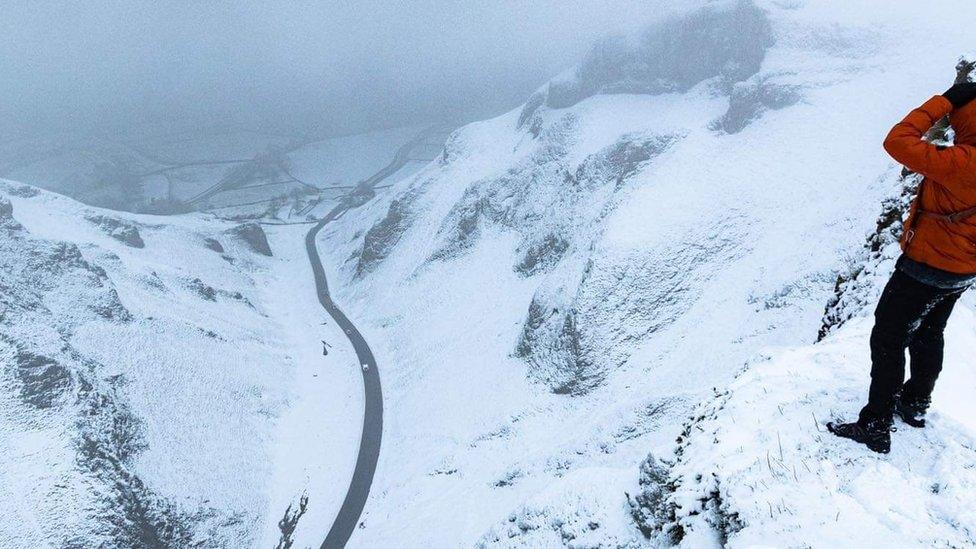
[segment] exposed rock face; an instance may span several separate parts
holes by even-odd
[[[57,493],[49,494],[86,518],[71,528],[48,532],[52,539],[60,539],[59,547],[183,547],[201,543],[191,527],[203,518],[177,509],[176,505],[150,490],[133,469],[133,463],[143,446],[140,423],[116,388],[125,381],[122,375],[103,375],[107,368],[74,346],[75,335],[82,326],[107,322],[121,323],[133,320],[103,269],[85,259],[75,244],[37,239],[13,220],[11,203],[0,197],[0,223],[7,233],[0,240],[0,362],[0,383],[13,389],[20,419],[33,425],[44,425],[55,413],[67,419],[74,429],[70,442],[75,448],[74,466]],[[91,221],[124,231],[125,227],[106,218]]]
[[[540,285],[531,302],[514,354],[530,363],[532,376],[560,394],[582,394],[601,383],[609,367],[620,363],[627,353],[622,341],[654,330],[680,313],[668,303],[682,301],[680,284],[649,284],[639,288],[619,288],[621,279],[629,280],[626,271],[665,269],[671,261],[656,265],[651,257],[608,260],[597,252],[603,223],[628,189],[628,179],[682,139],[681,135],[626,134],[605,148],[572,162],[569,155],[577,144],[580,120],[571,112],[539,125],[533,151],[500,176],[471,183],[440,225],[428,262],[456,260],[476,245],[487,231],[512,231],[520,237],[514,270],[523,277],[537,277]],[[385,220],[372,229],[376,237],[402,231],[399,205],[395,205]],[[396,239],[385,239],[382,257]],[[611,331],[610,326],[628,326],[622,331]]]
[[[413,216],[412,203],[417,197],[416,191],[404,195],[392,201],[385,216],[366,232],[356,266],[356,276],[360,277],[369,272],[378,264],[389,255],[402,235],[409,227]]]
[[[701,244],[693,245],[682,242],[624,257],[604,256],[598,250],[589,252],[585,263],[579,264],[579,256],[547,275],[533,297],[515,353],[531,365],[531,374],[559,394],[582,394],[599,385],[613,367],[624,362],[629,355],[629,343],[643,338],[668,326],[683,315],[699,295],[701,282],[708,279],[725,259],[730,259],[738,253],[738,243],[733,235],[723,235],[724,220],[718,220],[688,238]]]
[[[86,216],[87,220],[98,226],[111,237],[131,247],[138,248],[144,248],[145,244],[140,235],[137,224],[130,221],[120,219],[103,215]]]
[[[20,391],[22,400],[39,409],[52,407],[67,394],[72,385],[71,377],[66,368],[49,358],[37,355],[25,350],[20,350],[15,354],[16,366],[16,377],[21,384]]]
[[[4,197],[0,197],[0,220],[5,220],[12,219],[13,213],[13,207],[11,203],[8,199]]]
[[[569,247],[569,242],[561,237],[550,233],[546,235],[540,240],[529,245],[526,249],[522,258],[515,266],[515,270],[520,274],[526,277],[547,272],[553,268],[560,260]]]
[[[253,252],[269,257],[273,256],[266,234],[261,226],[257,223],[251,223],[243,224],[233,228],[229,232],[247,245]]]
[[[204,299],[210,301],[216,301],[217,293],[216,289],[206,284],[200,278],[195,278],[189,282],[189,286]]]
[[[745,82],[738,83],[733,87],[729,107],[726,113],[711,124],[712,129],[731,134],[737,133],[742,130],[768,110],[778,110],[795,104],[800,98],[799,91],[796,86],[775,83],[772,77],[765,76],[750,79]]]
[[[6,190],[10,195],[25,198],[32,198],[39,195],[40,191],[35,187],[28,185],[20,185],[8,184]]]
[[[910,173],[902,173],[895,187],[900,189],[899,194],[884,201],[875,231],[869,235],[862,250],[854,257],[848,270],[840,274],[836,280],[834,296],[826,305],[818,335],[818,341],[863,311],[877,300],[883,285],[883,279],[889,273],[894,262],[900,254],[899,242],[911,202],[914,198],[922,176]]]
[[[720,2],[707,6],[698,12],[665,21],[647,30],[636,45],[619,38],[607,39],[594,47],[578,68],[550,82],[547,88],[535,95],[526,103],[519,121],[520,128],[530,122],[533,115],[543,106],[556,109],[569,107],[590,96],[611,93],[631,93],[654,94],[685,91],[705,80],[718,77],[723,87],[730,88],[734,83],[743,81],[759,71],[767,49],[773,42],[771,26],[765,14],[750,1]]]
[[[22,227],[13,216],[13,207],[10,201],[5,197],[0,197],[0,228],[15,232],[20,231]]]
[[[218,253],[224,253],[224,248],[220,242],[216,239],[212,238],[206,238],[204,241],[205,245],[208,249],[212,250]]]
[[[516,229],[527,238],[545,232],[545,224],[573,221],[571,212],[581,206],[577,202],[580,193],[572,192],[578,183],[573,180],[574,175],[563,160],[577,137],[578,121],[575,115],[567,114],[552,122],[544,131],[537,149],[523,161],[500,177],[471,184],[449,214],[438,232],[439,245],[431,255],[430,260],[441,260],[456,257],[477,242],[482,224],[489,223]],[[541,210],[547,206],[559,214],[546,218]]]

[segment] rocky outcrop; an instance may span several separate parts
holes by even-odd
[[[23,227],[19,224],[13,216],[13,207],[11,202],[7,198],[0,196],[0,229],[12,232],[16,232],[22,230]]]
[[[728,111],[710,124],[711,129],[730,134],[738,133],[760,117],[765,111],[781,109],[795,104],[800,98],[799,89],[795,86],[777,83],[772,76],[761,76],[737,83],[732,89]]]
[[[273,254],[265,232],[260,224],[251,222],[239,225],[229,230],[228,232],[246,245],[252,251],[261,255],[271,257]]]
[[[628,179],[682,139],[678,134],[653,135],[629,134],[572,165],[567,154],[576,144],[579,120],[570,113],[543,126],[535,150],[517,165],[496,178],[472,183],[445,219],[437,235],[438,244],[428,261],[452,261],[474,247],[487,229],[513,231],[521,238],[514,270],[524,277],[539,277],[539,287],[532,300],[513,354],[529,363],[531,375],[558,394],[582,394],[600,384],[611,366],[621,363],[626,355],[625,339],[652,331],[678,314],[655,290],[659,287],[675,300],[683,293],[672,284],[620,288],[619,280],[630,280],[619,271],[631,271],[637,266],[653,271],[641,258],[629,258],[621,262],[599,260],[595,247],[601,235],[602,220],[613,211],[626,190]],[[617,332],[609,326],[628,326]]]
[[[412,204],[417,196],[417,192],[408,192],[392,201],[385,216],[368,230],[363,239],[363,245],[358,254],[355,276],[360,277],[371,271],[390,254],[402,235],[410,226],[413,216]]]
[[[204,239],[204,245],[209,249],[218,253],[224,253],[224,248],[222,245],[217,239],[208,237]]]
[[[107,234],[113,238],[131,247],[138,248],[144,248],[145,244],[142,238],[137,224],[130,221],[103,215],[90,215],[85,218],[99,227]]]
[[[731,2],[716,2],[692,13],[666,20],[646,30],[636,43],[620,38],[609,38],[597,44],[578,67],[553,80],[525,104],[518,122],[519,128],[532,126],[531,119],[543,107],[558,109],[569,107],[596,94],[628,93],[655,94],[686,91],[702,81],[716,78],[720,88],[730,91],[734,83],[744,81],[759,71],[767,49],[773,43],[772,28],[764,12],[748,0]]]
[[[527,277],[547,272],[556,266],[568,249],[570,244],[565,238],[549,233],[540,239],[528,245],[524,251],[521,260],[513,267],[521,275]]]
[[[67,369],[52,359],[22,349],[17,351],[15,356],[16,368],[15,375],[20,384],[20,397],[26,403],[39,409],[49,408],[57,404],[68,392],[72,386],[71,376]]]

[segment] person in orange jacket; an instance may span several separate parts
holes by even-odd
[[[955,85],[942,95],[934,97],[912,112],[891,130],[884,142],[885,150],[896,160],[924,177],[906,220],[901,242],[902,254],[875,310],[875,324],[870,338],[872,368],[868,402],[854,423],[827,423],[828,430],[834,434],[864,444],[874,452],[889,453],[893,414],[909,425],[922,428],[934,387],[943,363],[944,329],[955,304],[963,292],[976,281],[976,100],[976,82]],[[955,133],[954,146],[944,147],[929,143],[922,138],[934,124],[947,115]],[[905,383],[905,348],[910,355],[910,379]]]

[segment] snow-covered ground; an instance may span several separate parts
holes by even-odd
[[[687,547],[723,546],[728,547],[970,547],[976,538],[976,470],[976,431],[971,396],[976,389],[970,351],[976,346],[976,322],[971,295],[955,312],[947,331],[946,368],[934,397],[934,409],[924,430],[897,423],[890,456],[868,453],[862,446],[836,439],[825,430],[822,422],[833,417],[854,418],[864,402],[870,363],[868,348],[869,318],[853,322],[819,345],[773,350],[756,357],[727,389],[695,411],[680,445],[680,456],[668,480],[676,485],[666,502],[664,530],[679,530]]]
[[[392,188],[324,228],[319,241],[334,296],[374,349],[384,392],[384,437],[371,495],[349,547],[644,547],[678,543],[686,547],[963,547],[976,545],[973,390],[974,298],[966,295],[949,324],[946,368],[929,428],[898,427],[890,456],[879,456],[824,433],[825,420],[853,417],[867,391],[870,311],[897,252],[890,237],[880,254],[863,251],[884,200],[900,196],[899,169],[880,148],[885,132],[910,109],[949,85],[958,55],[970,50],[976,6],[945,0],[918,5],[905,1],[755,0],[684,3],[638,39],[606,41],[511,112],[457,129],[434,161],[405,170]],[[318,306],[301,240],[307,225],[265,227],[273,256],[262,256],[251,231],[203,214],[157,218],[99,210],[7,182],[0,189],[0,222],[7,238],[0,247],[0,351],[6,363],[0,411],[0,546],[133,545],[148,532],[163,546],[273,546],[280,538],[278,519],[310,497],[295,532],[296,548],[320,544],[348,484],[361,423],[362,391],[354,355]],[[383,166],[410,131],[310,144],[288,153],[295,177],[351,184]],[[860,272],[843,304],[845,324],[814,345],[838,278]],[[230,154],[241,142],[223,139],[139,155]]]
[[[360,431],[361,386],[355,354],[318,305],[303,243],[304,227],[275,227],[269,234],[271,257],[262,254],[261,239],[228,223],[198,215],[169,218],[131,215],[85,207],[71,200],[21,184],[5,182],[0,187],[4,236],[0,260],[0,281],[4,308],[0,328],[0,350],[4,361],[0,430],[0,546],[14,547],[272,546],[280,535],[277,525],[289,504],[308,494],[308,509],[299,524],[300,535],[309,523],[311,540],[320,536],[338,507],[351,474]],[[332,345],[328,357],[322,354],[322,339]]]
[[[223,215],[227,206],[259,202],[251,209],[261,212],[269,199],[309,191],[300,181],[319,188],[352,186],[388,164],[399,148],[421,132],[423,127],[404,127],[311,141],[306,137],[241,131],[120,136],[114,139],[81,135],[55,135],[44,137],[3,136],[0,140],[0,176],[68,195],[86,203],[131,211],[150,211],[158,201],[191,199],[219,182],[239,177],[242,185],[194,204],[194,208],[220,208]],[[403,167],[397,178],[412,174],[436,153],[436,149],[419,149],[413,160]],[[241,167],[263,155],[267,156],[252,173]]]
[[[910,3],[873,2],[764,1],[755,3],[713,3],[706,11],[668,22],[635,47],[610,45],[530,98],[525,108],[459,129],[448,142],[443,158],[397,186],[392,194],[325,230],[332,265],[342,265],[337,292],[380,355],[387,411],[383,450],[372,497],[352,546],[549,546],[640,545],[649,543],[631,517],[626,494],[638,491],[639,467],[649,452],[665,460],[676,453],[675,439],[698,403],[725,389],[761,349],[812,344],[838,274],[846,270],[874,226],[882,199],[898,194],[897,168],[879,146],[887,130],[911,108],[949,85],[957,56],[971,47],[968,26],[946,24],[968,8],[952,2],[935,3],[921,16]],[[863,362],[849,363],[847,377],[810,373],[805,390],[823,397],[817,418],[852,410],[867,384]],[[641,44],[667,48],[672,55],[647,71],[664,79],[613,81],[621,74],[599,69],[642,55]],[[801,529],[793,541],[812,544],[818,533]],[[821,437],[821,446],[855,453],[840,442]],[[961,429],[947,422],[928,437]],[[777,538],[749,538],[749,543],[778,544]],[[967,406],[967,402],[948,399],[942,406]],[[642,94],[598,94],[624,89]],[[965,539],[945,530],[944,539]]]

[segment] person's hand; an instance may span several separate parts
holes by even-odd
[[[954,109],[958,109],[964,106],[976,98],[976,83],[968,82],[953,85],[950,89],[946,91],[943,95],[952,104]]]

